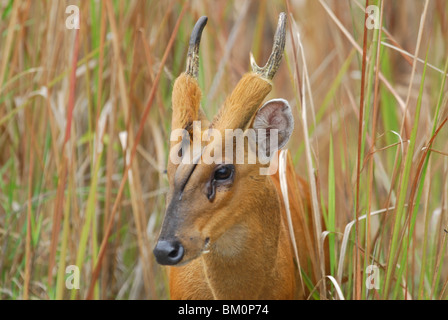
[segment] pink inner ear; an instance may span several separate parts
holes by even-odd
[[[277,127],[282,127],[287,125],[288,124],[283,122],[287,121],[287,120],[282,113],[282,112],[280,109],[280,108],[275,107],[271,114],[269,115],[269,119],[270,127],[279,128]]]
[[[278,129],[279,131],[283,131],[294,126],[294,123],[290,107],[286,100],[279,99],[277,100],[272,100],[265,103],[258,111],[255,117],[254,122],[253,128],[256,129]]]
[[[267,102],[259,109],[255,117],[253,124],[253,128],[257,130],[260,129],[278,129],[278,140],[279,148],[283,147],[289,139],[292,133],[294,126],[294,120],[292,114],[291,109],[287,101],[283,99],[275,99]]]

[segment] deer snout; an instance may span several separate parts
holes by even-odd
[[[175,265],[179,263],[182,259],[184,255],[184,248],[180,241],[176,240],[159,240],[156,246],[153,251],[154,254],[158,263],[162,265]]]

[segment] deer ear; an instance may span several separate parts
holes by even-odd
[[[257,143],[259,151],[264,151],[264,153],[267,157],[271,157],[275,152],[285,146],[289,139],[294,129],[294,121],[290,105],[285,99],[274,99],[265,103],[257,112],[254,118],[252,128],[255,129],[257,137]],[[273,130],[277,130],[278,139],[276,147],[272,146],[275,150],[271,150],[271,134],[275,134]],[[266,132],[266,134],[260,134],[260,130]]]

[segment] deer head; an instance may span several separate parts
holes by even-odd
[[[251,212],[251,208],[261,205],[258,199],[260,191],[271,186],[269,176],[260,174],[260,168],[269,166],[257,157],[254,164],[239,163],[235,160],[243,152],[246,162],[252,149],[248,146],[252,140],[255,149],[266,151],[271,155],[278,149],[286,144],[292,132],[294,124],[290,106],[286,100],[277,99],[262,103],[272,88],[271,81],[277,71],[284,51],[286,15],[281,12],[274,40],[273,49],[268,61],[264,67],[258,67],[251,53],[252,72],[245,74],[228,97],[212,122],[208,121],[200,105],[201,93],[197,80],[199,64],[199,46],[202,32],[207,22],[207,17],[201,17],[196,24],[190,37],[186,71],[177,78],[173,87],[172,100],[173,113],[172,118],[172,131],[181,130],[195,137],[194,123],[201,125],[200,135],[205,142],[200,143],[199,152],[181,149],[181,136],[171,141],[171,154],[181,159],[191,156],[194,161],[174,161],[170,158],[167,171],[170,188],[167,197],[167,209],[159,239],[154,251],[157,261],[164,265],[182,265],[209,251],[215,244],[218,249],[219,239],[226,233],[236,234],[247,226],[240,224]],[[229,129],[245,132],[254,128],[256,137],[245,139],[242,150],[231,136],[231,156],[226,152],[229,148],[226,137],[232,134]],[[278,144],[272,148],[268,141],[272,132],[278,133]],[[196,161],[206,156],[212,156],[215,161]],[[263,139],[258,135],[261,130],[267,130]],[[274,200],[272,206],[278,205]]]

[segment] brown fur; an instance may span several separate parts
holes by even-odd
[[[271,91],[272,87],[271,83],[264,79],[260,75],[253,73],[246,73],[240,80],[231,94],[226,100],[218,115],[213,122],[213,126],[218,129],[233,129],[240,128],[244,129],[246,125],[253,116],[269,92]]]
[[[176,80],[174,84],[172,96],[173,115],[177,115],[172,117],[172,130],[177,129],[183,129],[192,124],[192,122],[198,119],[199,110],[202,93],[196,79],[184,73],[182,73]]]

